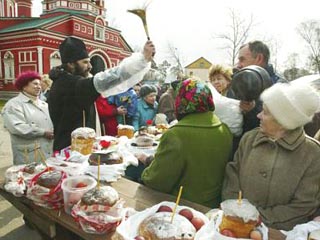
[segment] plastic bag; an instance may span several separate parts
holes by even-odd
[[[210,89],[213,96],[214,103],[215,107],[215,113],[223,123],[225,123],[229,128],[232,133],[236,136],[240,136],[242,134],[243,128],[242,130],[243,122],[243,116],[240,107],[240,101],[223,96],[217,92],[217,91],[211,84],[207,84]]]
[[[210,214],[211,216],[210,222],[201,228],[197,234],[195,238],[195,240],[213,240],[211,239],[220,240],[248,240],[250,239],[228,237],[221,234],[220,234],[219,230],[219,226],[222,220],[223,213],[222,209],[218,211],[214,211],[214,212]],[[258,228],[262,233],[263,235],[263,240],[268,240],[268,228],[262,223]]]
[[[128,220],[124,221],[117,227],[116,232],[119,237],[119,239],[128,240],[133,240],[138,234],[138,232],[139,226],[144,219],[156,213],[160,206],[168,206],[172,209],[174,208],[175,204],[174,202],[170,202],[164,201],[165,202],[160,202],[160,203],[135,214],[127,219]],[[203,214],[202,213],[191,208],[186,206],[177,206],[176,213],[177,215],[180,210],[185,209],[190,209],[195,217],[198,217],[202,219],[205,223],[205,224],[209,223],[209,221],[207,217]]]

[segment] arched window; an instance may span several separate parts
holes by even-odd
[[[14,79],[14,55],[9,51],[7,51],[4,55],[4,64],[5,76],[5,81],[11,81],[11,83]]]
[[[15,4],[14,2],[7,2],[8,6],[7,5],[8,16],[11,17],[16,17]]]
[[[95,55],[90,58],[92,66],[91,74],[95,75],[97,73],[101,71],[103,71],[107,68],[106,63],[102,57],[103,56],[97,55]]]
[[[58,51],[53,52],[50,56],[50,69],[57,66],[61,65],[61,60],[60,55]]]
[[[3,10],[4,4],[3,5],[3,0],[0,0],[0,17],[5,17]]]

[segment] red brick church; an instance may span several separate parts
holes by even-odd
[[[73,36],[81,39],[85,42],[93,67],[92,73],[94,74],[99,71],[115,66],[124,58],[132,54],[132,50],[119,31],[113,28],[109,27],[105,19],[106,8],[103,0],[42,0],[42,14],[38,17],[31,17],[32,0],[0,0],[0,93],[6,91],[14,91],[13,80],[22,72],[28,70],[33,70],[43,74],[48,73],[51,68],[60,64],[60,56],[58,50],[60,44],[66,36]]]

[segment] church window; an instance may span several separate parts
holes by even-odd
[[[95,40],[98,40],[105,41],[105,36],[104,32],[105,32],[103,27],[99,26],[96,25],[95,28]]]
[[[32,56],[32,51],[26,51],[22,52],[19,52],[19,62],[22,63],[31,62],[33,61]]]
[[[82,3],[81,7],[83,10],[87,10],[88,9],[88,5],[86,3]]]
[[[50,69],[57,66],[61,65],[61,61],[59,52],[57,51],[53,52],[50,56]]]
[[[13,81],[14,77],[14,55],[9,51],[7,51],[4,55],[4,63],[5,75],[5,79],[11,81]]]
[[[80,24],[79,23],[75,23],[74,27],[76,31],[80,31]]]

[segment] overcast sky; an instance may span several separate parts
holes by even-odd
[[[185,66],[200,57],[204,57],[213,63],[229,63],[230,59],[222,48],[223,44],[221,40],[213,39],[215,34],[223,33],[230,22],[229,9],[232,8],[244,18],[254,16],[256,25],[249,40],[262,39],[271,39],[279,44],[277,57],[278,63],[278,67],[283,68],[288,55],[295,52],[301,54],[301,60],[305,61],[305,54],[307,50],[304,46],[304,43],[298,35],[295,29],[300,22],[310,19],[320,18],[319,13],[319,0],[292,1],[270,0],[266,1],[248,0],[195,0],[105,0],[105,5],[107,9],[107,18],[112,26],[117,28],[122,31],[122,34],[133,49],[143,45],[146,39],[141,20],[136,16],[126,11],[130,9],[143,6],[145,2],[150,2],[147,11],[147,19],[151,38],[155,44],[157,49],[156,61],[160,62],[167,57],[167,46],[168,42],[175,46],[182,57],[184,67]],[[34,4],[33,12],[33,16],[39,16],[41,7],[41,0],[33,0]]]

